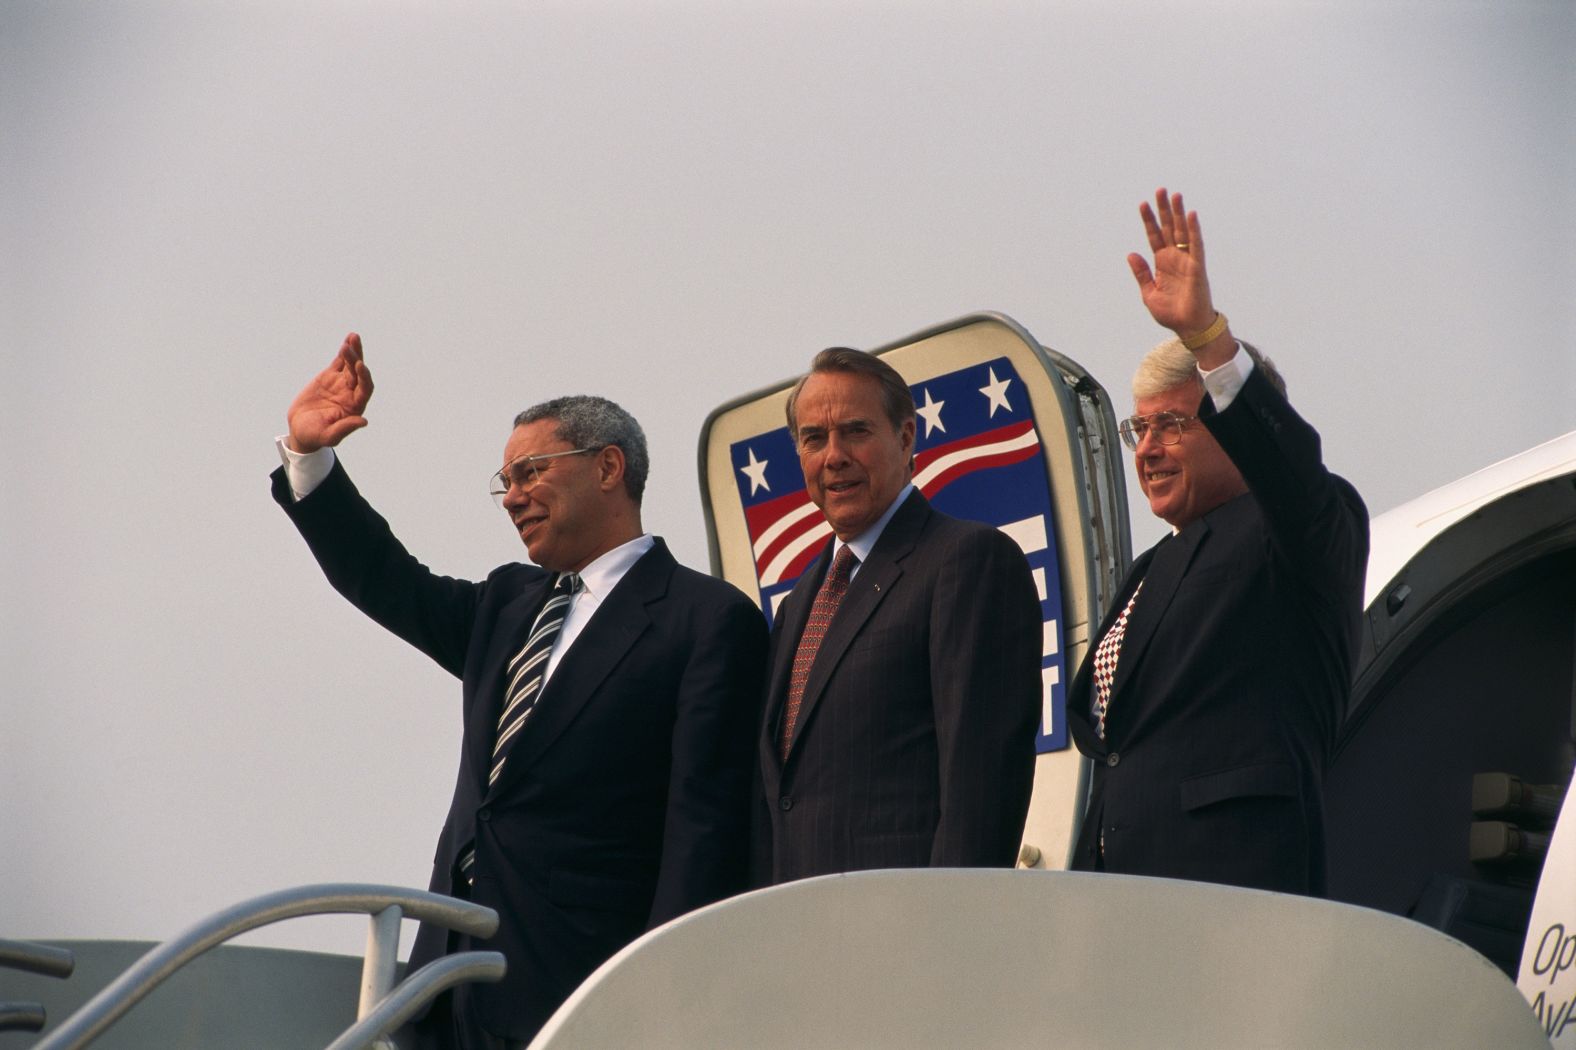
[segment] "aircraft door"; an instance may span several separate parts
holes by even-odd
[[[1074,362],[1038,343],[1023,327],[1002,314],[979,313],[941,324],[873,350],[909,380],[917,408],[914,483],[941,512],[994,525],[1017,541],[1028,559],[1041,597],[1043,706],[1034,789],[1019,864],[1036,867],[1064,868],[1087,791],[1087,767],[1069,743],[1064,714],[1066,684],[1082,659],[1090,635],[1131,558],[1128,519],[1114,415],[1104,390]],[[701,431],[699,457],[712,570],[756,599],[768,617],[828,542],[831,530],[808,497],[784,410],[795,377],[723,405],[708,417]]]

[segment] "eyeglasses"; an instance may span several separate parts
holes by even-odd
[[[512,461],[491,477],[489,490],[495,502],[501,507],[505,496],[515,486],[528,493],[540,480],[542,469],[540,464],[556,458],[602,451],[598,446],[531,456],[522,456]]]
[[[1118,426],[1120,437],[1128,449],[1136,451],[1146,435],[1151,434],[1160,445],[1169,446],[1178,444],[1187,424],[1198,419],[1197,415],[1181,416],[1171,412],[1159,412],[1148,415],[1135,415],[1121,421]]]

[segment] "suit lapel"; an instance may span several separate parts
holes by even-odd
[[[772,654],[772,666],[769,686],[770,708],[767,713],[769,723],[778,724],[777,717],[786,699],[795,651],[809,617],[815,594],[824,578],[832,555],[833,543],[829,541],[821,554],[801,576],[779,608],[781,622],[773,626],[780,642]]]
[[[1134,703],[1123,696],[1124,687],[1133,677],[1187,570],[1210,531],[1207,521],[1201,517],[1176,535],[1163,540],[1156,548],[1142,579],[1143,590],[1128,621],[1112,685],[1107,726],[1113,720],[1130,723]]]
[[[932,513],[925,498],[916,489],[887,524],[866,562],[861,565],[830,624],[812,665],[801,704],[789,755],[790,761],[799,740],[805,733],[835,668],[848,648],[903,573],[901,562],[914,548],[925,523]],[[794,649],[799,644],[795,634]]]
[[[514,744],[503,771],[488,797],[498,795],[560,737],[594,695],[607,676],[652,625],[648,604],[663,598],[676,563],[659,538],[651,550],[638,560],[605,598],[555,668],[520,739]]]
[[[774,634],[777,640],[772,652],[772,664],[760,744],[763,770],[772,778],[781,772],[779,738],[794,658],[817,591],[828,570],[834,544],[830,540],[821,554],[801,576],[779,608],[780,622],[774,624]]]
[[[1129,568],[1098,629],[1091,634],[1091,640],[1068,691],[1066,716],[1071,729],[1086,753],[1104,753],[1107,745],[1095,732],[1091,714],[1093,661],[1099,645],[1114,623],[1140,581],[1144,579],[1156,549],[1151,548],[1140,555]]]
[[[472,768],[478,772],[480,786],[485,794],[486,779],[492,766],[492,753],[497,733],[508,663],[526,641],[530,624],[545,603],[555,574],[545,573],[540,580],[527,586],[501,609],[494,624],[483,666],[487,671],[479,679],[467,717],[465,744],[470,754]]]

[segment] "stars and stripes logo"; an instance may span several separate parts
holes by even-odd
[[[1028,557],[1042,604],[1045,637],[1042,659],[1045,705],[1039,751],[1066,747],[1066,731],[1062,716],[1061,600],[1048,473],[1025,386],[1009,359],[1002,357],[911,384],[917,410],[914,483],[939,511],[996,525],[1018,542]],[[797,579],[818,557],[831,535],[831,528],[809,498],[794,444],[786,426],[732,443],[730,452],[738,494],[741,499],[761,601],[770,618]]]

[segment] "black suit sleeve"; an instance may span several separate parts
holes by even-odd
[[[1355,488],[1325,468],[1319,435],[1270,384],[1259,367],[1253,370],[1227,409],[1218,413],[1206,395],[1199,416],[1243,475],[1269,525],[1269,541],[1277,547],[1278,561],[1298,574],[1303,591],[1346,620],[1350,615],[1352,581],[1366,564],[1368,549],[1368,514]]]
[[[762,613],[741,594],[700,623],[678,685],[672,741],[672,761],[660,867],[650,922],[653,927],[691,909],[744,890],[748,882],[750,822],[755,744],[764,676],[767,634]]]
[[[463,675],[464,663],[484,586],[435,574],[409,553],[393,534],[386,520],[361,496],[337,459],[331,472],[318,487],[298,502],[293,497],[282,466],[271,475],[273,496],[298,529],[333,587],[372,619],[432,657],[443,668],[458,677]]]
[[[1041,709],[1040,665],[1043,634],[1040,605],[1024,555],[1012,540],[997,530],[970,530],[942,553],[929,624],[932,686],[938,759],[940,812],[930,860],[932,866],[1011,865],[1015,859],[1029,803],[1034,767],[1033,740]]]

